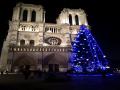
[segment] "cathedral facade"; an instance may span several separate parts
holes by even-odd
[[[5,69],[7,68],[9,71],[12,70],[17,70],[21,67],[27,65],[29,65],[31,70],[51,71],[58,72],[66,72],[69,68],[70,70],[70,64],[69,64],[71,53],[71,43],[73,42],[76,35],[79,30],[80,25],[84,24],[87,25],[87,19],[84,10],[80,9],[72,9],[64,8],[61,12],[56,20],[56,23],[46,23],[45,20],[45,11],[43,7],[44,6],[29,4],[19,3],[14,7],[13,12],[12,20],[9,23],[9,27],[8,34],[3,44],[0,61],[0,68]]]

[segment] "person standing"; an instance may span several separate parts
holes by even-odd
[[[1,75],[4,75],[4,71],[6,70],[2,69],[1,69],[0,73],[1,71]]]

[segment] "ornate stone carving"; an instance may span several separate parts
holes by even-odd
[[[56,37],[48,37],[50,38],[46,38],[45,41],[47,43],[50,45],[60,45],[61,43],[61,39]]]

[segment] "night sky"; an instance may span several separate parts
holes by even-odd
[[[15,6],[17,2],[29,3],[34,4],[39,4],[43,6],[46,11],[46,22],[50,22],[55,23],[56,19],[63,8],[71,8],[75,9],[80,8],[84,9],[87,15],[88,23],[91,27],[92,33],[97,41],[99,45],[108,58],[109,61],[114,64],[120,64],[120,35],[119,30],[120,25],[119,21],[120,17],[118,13],[120,13],[119,6],[117,3],[120,4],[114,0],[108,1],[110,0],[70,0],[72,1],[68,0],[2,0],[4,1],[0,2],[0,39],[0,48],[1,50],[3,41],[6,37],[8,29],[8,21],[11,20],[13,7]]]

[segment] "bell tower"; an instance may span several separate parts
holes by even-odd
[[[26,4],[22,3],[18,3],[14,9],[13,10],[13,14],[12,21],[20,21],[18,20],[22,21],[33,22],[35,21],[36,22],[44,22],[45,18],[45,16],[44,18],[45,14],[42,6],[40,5]]]
[[[8,65],[8,67],[12,67],[10,66],[9,66],[11,63],[12,58],[14,57],[13,52],[10,56],[12,57],[9,57],[9,50],[11,46],[13,47],[22,46],[20,45],[29,46],[39,46],[43,44],[43,34],[45,19],[45,12],[42,6],[40,5],[26,4],[22,3],[18,3],[13,9],[13,14],[12,19],[13,20],[9,21],[9,27],[8,34],[3,44],[2,52],[1,53],[0,64],[0,68],[3,68],[7,66]],[[9,58],[11,59],[8,59]]]
[[[61,13],[58,18],[57,20],[57,24],[63,24],[76,25],[82,25],[80,24],[88,25],[87,20],[86,14],[85,14],[84,10],[80,9],[70,9],[64,8],[62,12],[61,10]]]

